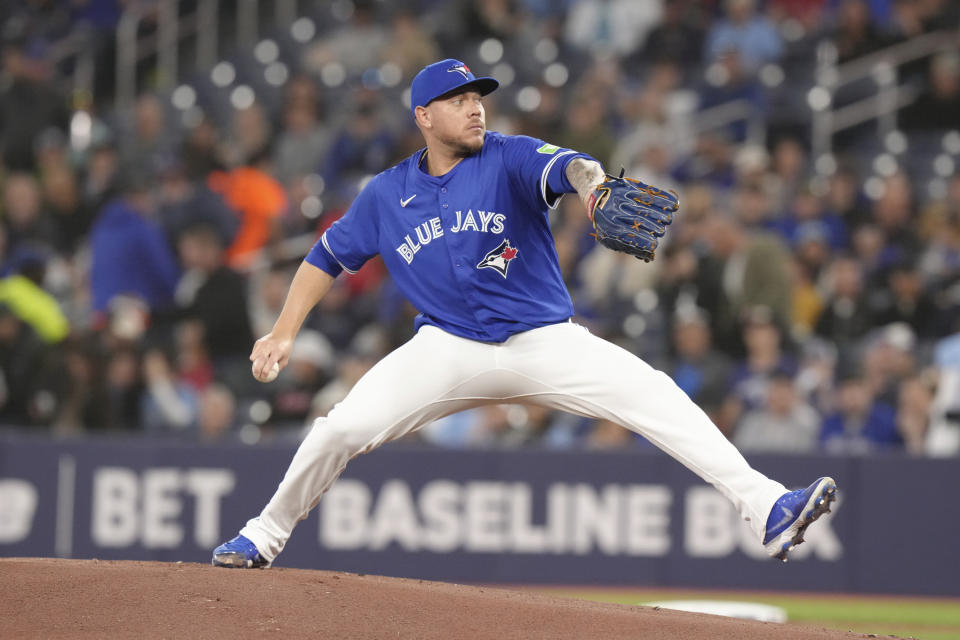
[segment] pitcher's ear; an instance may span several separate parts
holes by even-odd
[[[417,123],[424,128],[431,128],[432,126],[431,114],[427,108],[423,106],[417,106],[414,111]]]

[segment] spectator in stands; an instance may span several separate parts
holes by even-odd
[[[179,378],[194,388],[198,393],[204,391],[214,382],[215,372],[205,345],[203,327],[199,322],[184,321],[179,323],[174,327],[173,336],[176,366]]]
[[[58,395],[60,402],[57,415],[52,426],[57,433],[68,434],[104,428],[108,420],[108,401],[103,365],[103,352],[92,335],[76,335],[67,339],[63,344],[64,387]]]
[[[32,171],[35,167],[34,142],[41,133],[52,127],[66,132],[68,125],[67,101],[57,88],[47,56],[48,50],[37,43],[31,44],[21,39],[13,39],[2,43],[2,68],[6,80],[0,90],[0,148],[3,164],[9,171]]]
[[[348,22],[319,38],[305,50],[302,59],[303,66],[313,73],[318,74],[328,65],[342,65],[348,77],[358,77],[364,70],[376,67],[382,56],[382,51],[387,42],[387,30],[376,20],[375,3],[371,0],[357,0],[352,3],[353,10]]]
[[[914,103],[904,110],[900,118],[901,127],[910,130],[939,130],[960,129],[960,54],[952,51],[939,54],[930,59],[927,87]]]
[[[773,203],[767,191],[760,186],[747,183],[739,186],[731,194],[730,208],[735,214],[739,223],[749,231],[760,231],[776,224],[774,218],[777,213],[773,208]]]
[[[747,75],[755,74],[764,64],[778,61],[784,53],[784,45],[776,26],[758,10],[755,0],[725,0],[724,5],[725,17],[715,22],[708,30],[705,48],[705,55],[708,63],[718,60],[732,51],[736,52]]]
[[[631,0],[574,0],[568,12],[565,27],[565,41],[575,47],[586,50],[596,55],[615,55],[619,57],[627,56],[643,46],[650,31],[660,22],[664,9],[662,0],[651,0],[644,2],[635,2]]]
[[[247,356],[254,339],[249,319],[246,292],[246,279],[226,264],[221,236],[216,228],[204,223],[197,223],[184,230],[179,236],[178,247],[184,274],[178,286],[177,301],[185,320],[195,322],[200,328],[205,351],[211,360],[218,379],[239,392],[250,379]]]
[[[712,333],[712,324],[709,320],[709,312],[697,304],[699,297],[699,257],[696,244],[693,240],[681,241],[679,239],[663,249],[656,260],[663,260],[663,266],[655,285],[659,308],[664,317],[664,323],[672,332],[676,322],[682,316],[681,309],[685,314],[690,308],[699,309],[701,317],[707,320]]]
[[[960,278],[960,172],[949,180],[946,191],[943,197],[929,202],[921,213],[920,230],[921,243],[925,248],[919,262],[919,267],[926,281],[933,287],[950,286]]]
[[[942,457],[955,456],[960,454],[960,320],[954,321],[956,331],[951,335],[939,341],[934,345],[933,356],[933,372],[936,377],[936,392],[932,402],[930,423],[926,435],[925,450],[928,455]],[[960,314],[956,314],[954,318],[960,318]]]
[[[887,245],[884,233],[877,225],[870,223],[860,225],[854,232],[851,239],[851,246],[853,250],[853,255],[857,260],[862,268],[866,290],[875,291],[884,287],[887,269],[900,259],[900,251],[895,247]]]
[[[728,353],[739,353],[741,349],[741,321],[752,307],[765,307],[779,326],[785,326],[790,315],[791,293],[790,255],[784,244],[773,235],[761,233],[748,233],[739,222],[726,215],[716,215],[707,222],[703,233],[708,252],[699,262],[697,282],[697,304],[710,314],[714,334],[718,347]]]
[[[801,26],[806,33],[819,31],[825,20],[828,5],[832,0],[771,0],[768,4],[768,10],[773,20],[778,23],[792,21]]]
[[[916,351],[917,339],[908,325],[897,323],[874,330],[867,336],[860,369],[873,394],[879,399],[892,405],[898,404],[898,392],[903,382],[917,374],[917,363],[919,355]]]
[[[29,325],[40,339],[49,344],[56,344],[66,338],[70,330],[69,323],[58,302],[43,286],[46,274],[48,256],[45,251],[37,250],[27,246],[21,246],[14,253],[8,265],[10,273],[0,281],[0,304],[4,304],[25,323]]]
[[[461,4],[461,20],[467,31],[466,35],[469,39],[479,41],[489,38],[496,38],[505,42],[511,42],[523,24],[520,17],[516,0],[467,0]]]
[[[692,153],[676,165],[673,171],[673,179],[680,183],[701,183],[717,191],[719,197],[735,183],[734,159],[734,146],[729,132],[722,130],[702,132],[696,139]]]
[[[272,163],[273,173],[278,180],[289,188],[294,181],[316,172],[330,145],[331,131],[321,122],[318,104],[313,100],[294,99],[295,94],[288,93],[287,100],[283,107],[283,125],[275,142],[272,154]]]
[[[931,418],[931,407],[933,399],[933,390],[929,380],[922,376],[917,376],[905,379],[899,389],[896,419],[897,429],[905,444],[907,452],[916,455],[923,455],[925,451],[925,445]]]
[[[610,340],[616,340],[623,332],[623,318],[628,315],[638,315],[642,312],[636,308],[637,295],[645,295],[654,285],[660,269],[644,269],[644,264],[634,260],[625,259],[627,255],[607,251],[597,244],[580,262],[576,277],[581,283],[578,299],[584,303],[579,308],[579,314],[592,320],[591,329]],[[651,315],[651,321],[661,322],[661,316],[658,312]],[[655,330],[655,325],[646,324],[644,334]],[[666,347],[667,339],[655,346]],[[643,340],[649,339],[649,335],[644,335]]]
[[[142,363],[143,369],[142,375],[145,388],[141,403],[140,428],[157,435],[184,435],[196,429],[198,402],[196,391],[189,385],[178,379],[177,374],[169,355],[161,348],[151,348],[145,352]]]
[[[798,138],[785,135],[776,141],[772,149],[770,185],[775,202],[774,206],[778,212],[782,212],[789,208],[795,197],[809,187],[810,174],[807,150]]]
[[[782,326],[777,322],[771,309],[761,306],[755,306],[745,311],[742,325],[746,356],[735,365],[730,377],[730,381],[734,396],[746,410],[766,406],[770,383],[778,375],[795,375],[797,370],[796,358],[787,350]]]
[[[873,205],[871,212],[872,220],[885,236],[886,266],[915,257],[920,247],[917,228],[913,220],[915,216],[915,197],[912,185],[906,173],[898,172],[884,179],[883,192]]]
[[[118,195],[121,184],[119,155],[112,137],[105,137],[92,144],[80,183],[80,191],[81,205],[88,220],[86,229],[88,230],[104,206]]]
[[[778,372],[770,378],[766,403],[747,412],[736,428],[733,439],[734,444],[745,453],[777,453],[810,454],[816,450],[818,435],[820,428],[820,417],[814,409],[799,397],[795,389],[792,374]]]
[[[935,30],[956,28],[960,21],[960,10],[955,3],[948,0],[923,0],[919,1],[895,0],[893,4],[893,11],[891,28],[892,36],[895,40],[906,40]]]
[[[210,175],[217,171],[224,171],[225,167],[221,154],[220,134],[212,120],[207,117],[203,117],[195,125],[186,128],[180,150],[180,154],[188,177],[193,181],[206,181]]]
[[[606,121],[607,117],[606,104],[594,97],[582,96],[571,105],[566,115],[565,130],[556,144],[570,148],[585,149],[584,153],[588,153],[603,163],[608,163],[614,148],[614,140],[609,132]]]
[[[3,225],[5,229],[8,251],[27,244],[44,246],[50,245],[56,236],[54,225],[49,213],[45,210],[39,183],[32,174],[18,172],[9,174],[3,182]]]
[[[619,111],[626,121],[625,136],[616,144],[611,157],[611,166],[624,166],[628,173],[643,176],[647,183],[676,187],[669,173],[680,154],[688,154],[694,143],[693,112],[695,97],[690,91],[679,89],[679,70],[674,63],[662,62],[652,67],[642,88],[638,88],[629,99],[621,100]]]
[[[502,432],[496,442],[497,447],[516,448],[528,446],[543,446],[554,421],[555,412],[547,407],[532,405],[512,405],[507,407],[507,422],[510,427]]]
[[[559,89],[542,82],[536,87],[540,94],[540,102],[533,111],[514,114],[512,119],[507,122],[507,127],[498,126],[498,130],[521,130],[527,132],[532,136],[545,140],[558,140],[564,129],[565,110],[567,106],[565,94]]]
[[[351,294],[349,282],[345,279],[338,278],[324,298],[318,305],[315,313],[307,319],[307,326],[320,332],[339,350],[346,349],[360,329],[373,319],[374,310],[368,301],[354,298]]]
[[[614,422],[609,420],[596,420],[591,427],[583,442],[583,446],[590,450],[601,450],[622,449],[634,446],[641,446],[648,442],[634,432],[624,429]]]
[[[747,140],[751,123],[760,121],[766,116],[767,102],[765,91],[756,74],[745,66],[739,50],[733,47],[718,53],[712,65],[708,68],[698,92],[700,96],[700,112],[735,102],[745,105],[749,110],[743,117],[726,125],[723,131],[735,141],[742,142]]]
[[[906,323],[917,337],[924,339],[945,334],[945,321],[931,293],[925,290],[921,275],[913,262],[900,262],[891,267],[887,276],[887,286],[873,296],[873,307],[872,316],[878,325],[887,325],[895,323]]]
[[[870,53],[888,44],[888,39],[884,37],[872,19],[869,7],[864,0],[842,0],[835,22],[835,26],[832,37],[838,53],[838,61],[842,63]]]
[[[0,302],[0,424],[21,427],[49,424],[54,419],[53,412],[56,408],[53,393],[57,386],[55,377],[56,369],[53,359],[55,354],[17,314],[4,302]]]
[[[681,70],[692,69],[701,62],[704,33],[698,14],[697,3],[686,0],[665,0],[663,18],[650,32],[646,39],[639,59],[644,62],[665,61],[679,65]]]
[[[798,369],[795,379],[795,385],[797,392],[815,408],[822,413],[830,408],[838,374],[839,352],[834,344],[814,336],[802,336],[802,341],[798,343]]]
[[[568,287],[572,290],[578,289],[583,285],[580,275],[577,270],[585,256],[593,251],[596,245],[595,239],[591,235],[593,231],[592,222],[584,215],[575,215],[576,208],[579,204],[573,199],[562,199],[559,205],[560,214],[553,229],[561,272]]]
[[[393,16],[387,43],[382,50],[383,60],[397,65],[403,78],[412,78],[421,68],[443,57],[435,40],[430,32],[410,9],[400,8]]]
[[[334,140],[323,164],[321,173],[325,181],[327,190],[332,192],[349,194],[348,201],[358,192],[357,183],[364,177],[374,175],[382,170],[394,153],[395,136],[380,112],[380,98],[378,94],[363,90],[355,95],[356,102],[351,117],[340,132],[334,136]]]
[[[236,237],[241,222],[237,213],[228,206],[221,195],[213,192],[204,180],[191,180],[185,165],[179,157],[172,156],[160,159],[160,164],[157,168],[159,187],[157,191],[158,201],[158,218],[172,247],[176,247],[179,237],[188,227],[203,224],[208,226],[216,231],[223,247],[230,246]]]
[[[813,331],[814,326],[823,309],[824,303],[814,280],[815,274],[798,256],[794,255],[791,264],[792,285],[791,294],[791,308],[789,330],[796,339],[803,340],[810,336]]]
[[[796,262],[809,276],[812,280],[818,278],[825,269],[831,257],[830,232],[825,223],[818,221],[803,222],[797,229],[794,250]]]
[[[859,185],[858,179],[855,173],[847,167],[841,167],[829,177],[827,192],[824,197],[825,217],[838,218],[843,221],[848,237],[861,225],[869,221],[869,207]]]
[[[288,199],[282,185],[267,170],[268,153],[266,147],[249,158],[244,165],[225,171],[217,171],[209,176],[208,185],[211,190],[221,195],[229,206],[240,214],[240,227],[227,250],[227,263],[234,268],[248,268],[257,257],[257,253],[282,236],[282,217],[288,206]]]
[[[133,295],[143,299],[150,311],[156,312],[172,307],[174,289],[179,277],[178,265],[161,226],[155,219],[155,202],[150,190],[153,181],[146,174],[135,172],[127,175],[121,197],[113,200],[98,214],[90,233],[91,265],[90,282],[93,298],[93,310],[101,314],[108,312],[112,299],[121,295]]]
[[[294,269],[288,264],[280,262],[272,264],[266,271],[255,271],[250,274],[249,289],[250,293],[249,300],[251,323],[254,335],[264,335],[270,331],[282,307],[286,293],[292,280]]]
[[[832,262],[826,277],[826,297],[824,309],[817,321],[815,330],[818,335],[828,340],[837,346],[840,366],[845,369],[852,364],[856,344],[869,330],[873,325],[873,316],[865,293],[862,267],[857,260],[848,255],[840,255]]]
[[[58,251],[71,256],[77,249],[89,231],[93,216],[91,211],[82,206],[77,176],[67,164],[52,165],[42,173],[41,180],[44,200],[56,230],[53,241]]]
[[[770,225],[772,230],[779,232],[787,243],[794,247],[798,246],[802,232],[810,233],[814,224],[822,234],[830,250],[844,250],[850,245],[845,221],[826,207],[824,202],[808,185],[800,188],[792,198],[782,216]]]
[[[316,393],[312,401],[311,412],[306,422],[307,428],[316,417],[326,416],[333,407],[344,398],[357,381],[374,365],[379,358],[379,354],[362,349],[356,344],[341,353],[341,357],[336,361],[336,375]]]
[[[903,447],[903,440],[897,429],[895,408],[882,401],[876,400],[869,386],[863,378],[852,375],[842,380],[836,393],[835,409],[824,418],[819,438],[822,445],[828,453],[844,455],[865,455],[879,450]]]
[[[921,4],[923,9],[924,30],[931,31],[945,28],[956,27],[960,22],[960,6],[950,0],[924,0]]]
[[[125,171],[136,171],[150,176],[162,159],[171,155],[176,150],[176,142],[171,133],[164,105],[159,96],[148,93],[139,95],[134,106],[131,130],[118,138],[121,165]]]
[[[250,164],[256,164],[263,155],[269,158],[270,148],[273,143],[273,127],[264,105],[255,101],[250,106],[233,110],[229,128],[219,140],[218,158],[224,162],[226,166],[232,168]],[[264,169],[269,168],[264,161]]]
[[[689,306],[677,308],[672,334],[673,352],[668,365],[664,370],[671,376],[681,389],[709,415],[719,419],[719,410],[730,389],[730,383],[732,364],[729,357],[713,348],[708,320],[704,312],[696,307]],[[722,430],[728,425],[720,425]]]
[[[335,366],[334,352],[330,343],[321,333],[306,329],[298,335],[294,342],[287,365],[271,390],[271,401],[272,409],[271,422],[278,427],[299,429],[310,422],[308,418],[311,412],[313,398],[317,390],[329,382]]]
[[[226,386],[219,384],[213,384],[200,393],[198,413],[198,429],[201,440],[211,442],[224,440],[237,425],[237,413],[236,400],[233,394]]]
[[[120,344],[109,353],[105,371],[106,389],[106,413],[104,421],[99,427],[113,431],[139,430],[141,415],[141,401],[143,389],[139,352],[130,344]]]

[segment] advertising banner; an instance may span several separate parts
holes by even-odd
[[[308,518],[299,525],[275,565],[473,583],[551,583],[960,595],[959,556],[954,543],[960,533],[960,507],[940,500],[949,487],[960,486],[960,467],[953,462],[906,458],[750,457],[753,466],[791,487],[805,486],[820,475],[833,475],[841,489],[837,508],[817,523],[785,564],[769,559],[727,500],[684,467],[661,452],[454,451],[405,446],[401,442],[356,459]],[[62,441],[7,435],[0,437],[0,555],[208,562],[212,548],[235,534],[269,500],[292,456],[295,446],[202,445],[139,440]]]

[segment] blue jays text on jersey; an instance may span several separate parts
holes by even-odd
[[[335,277],[342,270],[355,273],[369,258],[380,253],[396,284],[420,312],[415,325],[431,324],[459,336],[487,342],[501,342],[518,332],[567,320],[573,313],[572,302],[562,279],[547,214],[564,193],[575,191],[566,177],[565,168],[573,158],[590,156],[524,136],[509,136],[487,131],[482,149],[463,160],[444,176],[430,176],[422,166],[424,149],[371,179],[344,215],[325,232],[307,257],[307,261]]]

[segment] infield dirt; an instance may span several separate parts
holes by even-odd
[[[867,636],[812,627],[755,622],[642,607],[588,602],[501,589],[343,573],[276,568],[261,570],[218,569],[202,564],[83,560],[0,558],[0,615],[3,638],[198,638],[219,640],[247,638],[315,638],[465,639],[575,639],[604,640],[628,639],[739,640],[849,639]]]

